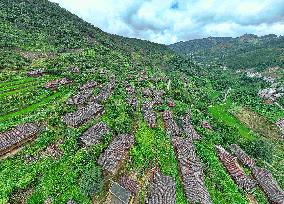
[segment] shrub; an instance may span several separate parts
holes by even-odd
[[[268,162],[272,161],[272,156],[273,148],[271,144],[264,140],[259,139],[257,140],[253,140],[255,141],[248,143],[250,144],[245,145],[245,148],[248,154],[252,155],[255,158],[262,159]]]
[[[89,196],[93,195],[95,193],[101,189],[103,181],[102,171],[100,167],[95,165],[92,165],[92,166],[86,169],[82,176],[80,184],[80,188],[83,193]]]

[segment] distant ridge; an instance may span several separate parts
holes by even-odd
[[[278,36],[274,34],[265,35],[260,37],[256,35],[252,34],[245,34],[237,38],[227,37],[210,37],[201,39],[191,40],[183,42],[179,42],[169,45],[170,48],[176,52],[183,55],[189,56],[199,62],[205,64],[210,64],[215,63],[228,66],[228,67],[233,69],[246,68],[257,68],[262,69],[271,66],[284,65],[284,60],[283,56],[284,50],[284,36]]]

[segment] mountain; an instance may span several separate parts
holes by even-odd
[[[82,204],[120,202],[131,203],[176,203],[180,204],[195,203],[255,203],[282,202],[283,195],[284,179],[281,173],[284,167],[283,160],[283,142],[281,130],[284,116],[281,80],[277,76],[273,83],[264,80],[265,74],[244,70],[239,72],[219,66],[215,61],[205,60],[201,63],[175,52],[167,46],[146,41],[109,34],[88,23],[56,4],[45,0],[0,0],[0,183],[0,203],[59,204]],[[200,46],[207,50],[216,45],[201,40],[199,45],[193,42],[192,49],[198,51]],[[254,41],[260,37],[249,35],[243,37],[242,41]],[[230,43],[232,38],[217,38],[216,42]],[[270,70],[269,74],[280,72],[280,68]],[[276,190],[272,192],[267,184],[272,185]],[[267,36],[276,39],[281,37]],[[211,64],[209,69],[206,62]]]
[[[261,70],[268,68],[266,67],[280,66],[284,65],[283,51],[284,47],[284,37],[272,34],[259,37],[255,35],[250,34],[246,34],[237,38],[227,37],[212,37],[201,39],[175,43],[169,46],[171,49],[181,54],[192,57],[197,61],[204,64],[209,63],[217,63],[221,65],[224,65],[232,69],[252,69],[250,68]]]

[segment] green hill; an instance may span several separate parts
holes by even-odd
[[[267,83],[261,80],[249,78],[230,69],[224,70],[213,63],[210,69],[205,66],[201,66],[185,56],[176,53],[165,45],[108,34],[95,27],[55,4],[45,0],[0,0],[0,182],[0,203],[57,204],[72,204],[71,200],[79,204],[106,203],[113,198],[111,193],[124,193],[119,199],[126,198],[131,194],[132,203],[149,203],[160,193],[171,202],[180,204],[193,203],[195,198],[202,202],[206,199],[218,204],[237,203],[250,203],[253,199],[260,203],[268,203],[268,197],[258,186],[247,192],[235,182],[219,158],[216,145],[220,145],[230,152],[230,144],[237,144],[256,161],[256,165],[269,170],[280,187],[284,188],[284,178],[282,174],[284,153],[279,131],[274,123],[284,117],[284,111],[274,103],[266,104],[257,95],[258,90],[267,87]],[[251,169],[241,165],[244,174],[251,175]],[[199,50],[198,45],[194,44],[192,49]],[[157,196],[161,203],[168,202]],[[284,101],[277,101],[281,106]]]
[[[277,36],[272,34],[259,37],[255,35],[250,34],[246,34],[237,38],[225,37],[212,37],[201,39],[175,43],[169,46],[170,48],[179,53],[189,56],[193,58],[197,61],[204,64],[217,63],[228,67],[234,69],[256,69],[261,70],[265,69],[269,67],[278,66],[283,66],[284,64],[283,56],[284,42],[284,36]]]

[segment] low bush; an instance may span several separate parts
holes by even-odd
[[[80,188],[83,193],[90,196],[92,195],[101,189],[103,181],[102,171],[100,167],[95,165],[91,165],[90,167],[85,170],[82,176],[80,184]]]
[[[272,157],[273,149],[272,145],[266,141],[262,139],[258,139],[253,141],[248,144],[245,145],[246,152],[254,157],[254,158],[261,159],[265,160],[267,162],[271,162],[272,161]]]

